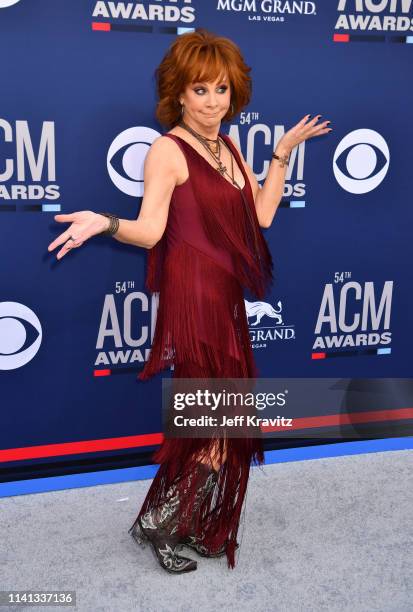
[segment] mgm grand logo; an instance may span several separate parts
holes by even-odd
[[[280,340],[290,340],[295,339],[295,332],[294,325],[286,324],[284,322],[282,313],[283,309],[281,299],[277,303],[276,308],[269,303],[261,301],[251,302],[244,299],[249,328],[250,337],[252,348],[266,348],[269,342]]]

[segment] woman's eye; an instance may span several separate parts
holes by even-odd
[[[197,88],[194,90],[197,94],[200,91],[205,91],[205,88]],[[223,90],[224,93],[227,89],[227,86],[223,86],[218,88],[219,90]]]

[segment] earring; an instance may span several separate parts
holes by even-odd
[[[234,113],[234,107],[232,102],[231,105],[231,112]]]
[[[181,116],[183,116],[184,112],[184,104],[181,104]]]

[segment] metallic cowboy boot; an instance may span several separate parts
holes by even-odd
[[[223,544],[220,548],[215,551],[212,551],[203,544],[204,532],[200,536],[188,535],[182,542],[184,545],[189,547],[196,551],[201,557],[215,558],[223,557],[226,553],[226,544]],[[235,549],[236,551],[239,547],[239,544],[237,542]]]
[[[176,533],[179,521],[179,509],[181,498],[188,490],[184,488],[182,492],[176,484],[171,486],[166,495],[167,501],[159,507],[149,511],[137,518],[132,526],[128,531],[139,545],[145,545],[148,540],[162,568],[171,573],[182,573],[192,571],[197,569],[197,562],[191,559],[178,554],[182,548],[181,537]],[[193,476],[189,475],[188,484]]]
[[[224,556],[226,553],[226,544],[222,545],[218,550],[212,552],[202,543],[205,535],[202,531],[199,535],[195,534],[194,520],[193,519],[191,532],[185,537],[181,541],[184,545],[189,547],[196,551],[200,556],[212,558],[216,558]],[[202,464],[202,469],[208,474],[209,474],[206,480],[197,490],[193,510],[195,520],[195,515],[206,497],[214,487],[218,479],[218,472],[204,464]],[[236,550],[239,546],[237,543]]]

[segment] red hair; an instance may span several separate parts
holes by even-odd
[[[179,96],[189,84],[199,81],[212,82],[221,77],[228,76],[231,89],[231,105],[222,121],[230,121],[243,107],[249,103],[251,95],[251,79],[249,75],[251,68],[245,64],[239,48],[234,42],[227,38],[215,35],[201,27],[195,31],[180,35],[174,40],[155,72],[159,100],[156,109],[156,117],[161,124],[170,128],[177,124],[181,117],[181,106],[179,102]]]

